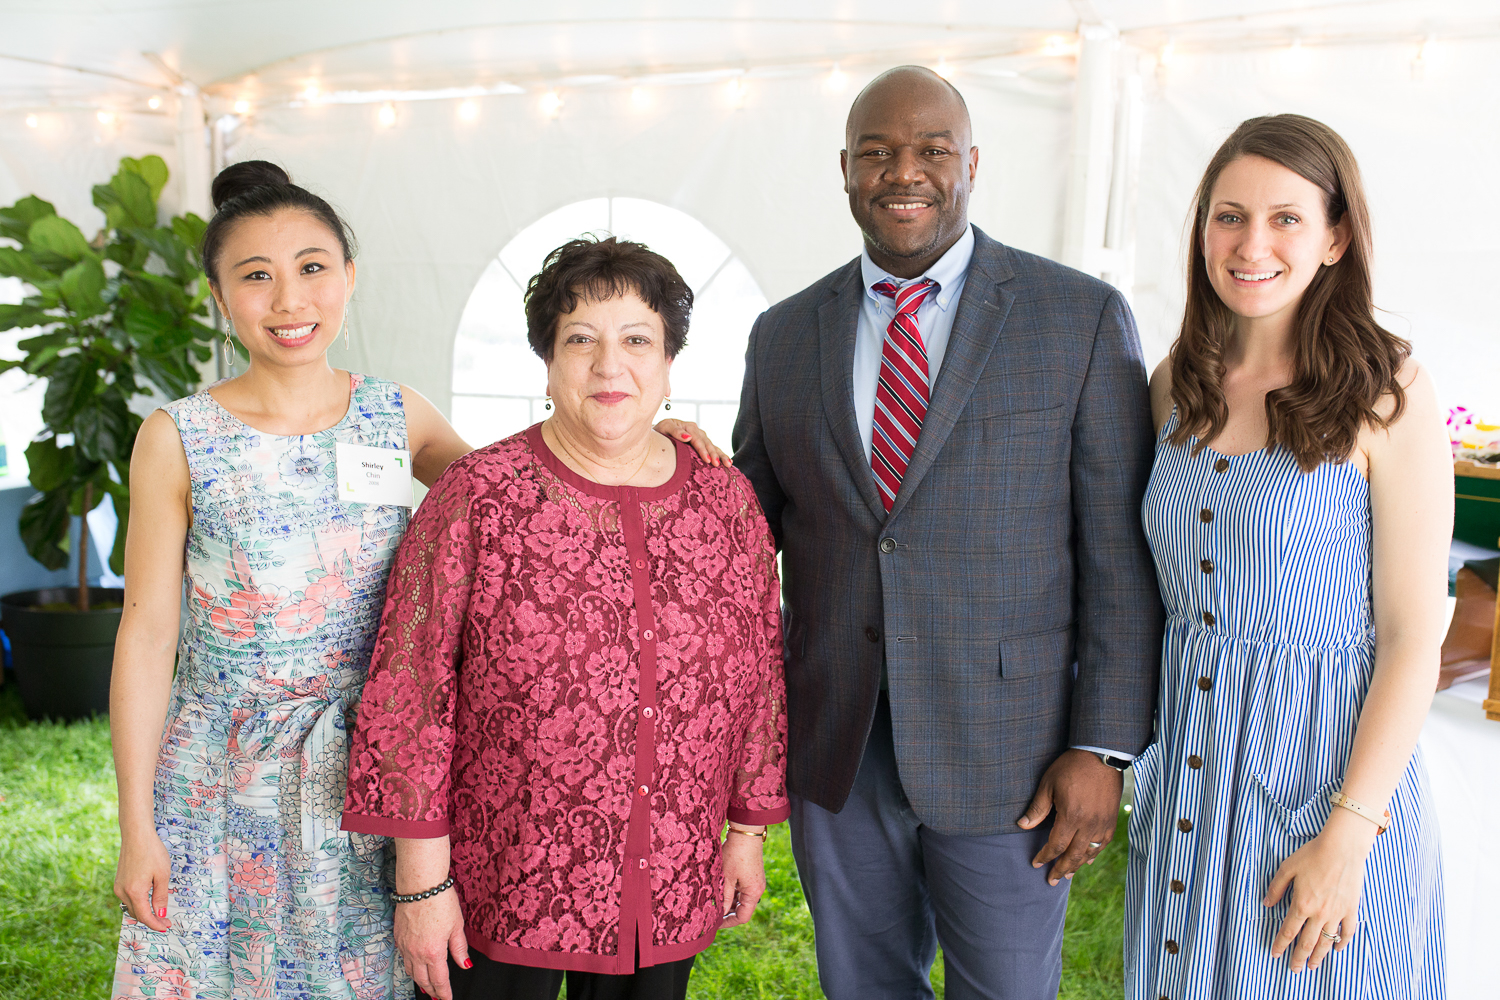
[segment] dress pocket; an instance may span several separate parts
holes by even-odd
[[[1148,855],[1152,837],[1155,818],[1159,811],[1161,760],[1163,749],[1159,739],[1149,745],[1144,752],[1135,758],[1129,769],[1132,790],[1131,801],[1131,812],[1128,827],[1128,844],[1131,854]]]

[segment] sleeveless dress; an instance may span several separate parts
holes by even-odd
[[[311,435],[279,436],[258,432],[225,411],[206,390],[164,406],[179,430],[190,470],[192,520],[186,544],[185,587],[187,613],[155,777],[155,824],[172,862],[167,933],[124,917],[112,997],[233,1000],[311,998],[378,1000],[411,994],[393,939],[393,858],[388,839],[339,831],[349,753],[346,725],[358,703],[381,613],[389,567],[410,513],[405,507],[342,503],[336,492],[335,442],[405,450],[408,437],[400,388],[397,384],[352,374],[349,408],[337,426]]]
[[[1175,411],[1159,437],[1142,515],[1167,611],[1155,740],[1135,763],[1135,806],[1130,818],[1126,908],[1126,996],[1135,1000],[1269,1000],[1273,998],[1441,998],[1444,994],[1443,924],[1438,834],[1420,751],[1413,755],[1388,805],[1392,820],[1367,857],[1357,933],[1345,950],[1330,953],[1319,969],[1296,973],[1268,950],[1290,904],[1291,890],[1270,910],[1260,903],[1280,863],[1318,834],[1331,809],[1328,793],[1340,790],[1359,715],[1373,673],[1375,642],[1371,612],[1371,520],[1368,482],[1356,467],[1326,463],[1304,474],[1286,448],[1234,456],[1166,441],[1177,422]]]

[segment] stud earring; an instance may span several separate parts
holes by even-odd
[[[666,411],[672,411],[672,404],[671,399],[669,396],[665,398],[665,402],[664,407]]]
[[[1331,265],[1335,262],[1335,258],[1330,256],[1327,260],[1327,264]]]

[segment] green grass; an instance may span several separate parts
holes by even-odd
[[[120,915],[111,888],[118,844],[115,791],[106,719],[63,725],[25,721],[12,686],[0,687],[0,939],[0,1000],[102,1000],[109,995]],[[784,824],[773,829],[766,851],[768,890],[751,925],[725,933],[697,962],[689,994],[695,1000],[813,1000],[824,997],[817,982],[812,923],[800,890]],[[1125,834],[1123,819],[1116,838],[1096,864],[1077,875],[1072,886],[1063,953],[1062,1000],[1104,1000],[1122,994],[1121,926],[1124,894]],[[939,997],[943,996],[941,957],[931,977]]]

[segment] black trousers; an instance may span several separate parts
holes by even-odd
[[[448,965],[454,1000],[556,1000],[566,978],[567,1000],[685,1000],[689,978],[695,957],[636,970],[634,974],[622,975],[554,970],[494,961],[474,950],[469,951],[473,969],[462,969],[449,956]],[[429,1000],[427,993],[416,987],[415,1000]]]

